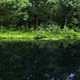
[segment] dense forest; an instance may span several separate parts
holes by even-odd
[[[0,0],[0,80],[80,80],[80,0]]]
[[[53,24],[63,26],[67,26],[72,27],[73,25],[79,27],[80,23],[80,0],[1,0],[0,3],[0,25],[7,26],[11,25],[14,26],[19,27],[23,25],[23,26],[28,27],[30,27],[34,26],[32,27],[36,28],[41,25],[49,25]]]

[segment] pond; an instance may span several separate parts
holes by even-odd
[[[31,42],[27,41],[29,42],[0,42],[0,80],[65,80],[70,73],[75,72],[75,74],[77,77],[77,79],[75,80],[79,80],[80,78],[80,41],[76,41],[72,44],[69,43],[67,44],[61,41],[29,41]]]

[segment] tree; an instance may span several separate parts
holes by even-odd
[[[80,12],[80,10],[78,10],[80,7],[80,0],[60,0],[61,12],[61,14],[63,18],[64,26],[66,26],[71,18],[72,18],[74,13],[76,13],[77,10],[78,11]],[[76,14],[76,15],[77,15],[78,14]]]
[[[0,21],[2,24],[3,25],[7,23],[8,25],[10,24],[14,24],[15,25],[20,19],[25,20],[27,20],[28,17],[27,10],[25,9],[29,4],[28,0],[2,0],[4,1],[0,1],[0,15],[2,18],[1,17]],[[6,23],[4,23],[5,21]]]
[[[56,8],[55,5],[56,7],[57,0],[56,1],[50,0],[29,0],[31,4],[31,6],[29,6],[28,11],[30,17],[29,18],[29,19],[32,24],[32,25],[37,26],[37,25],[44,24],[45,22],[45,24],[49,22],[53,21],[53,17],[55,14],[55,12],[54,12]]]

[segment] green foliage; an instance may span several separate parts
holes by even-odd
[[[33,25],[34,23],[34,27],[36,25],[38,25],[42,23],[46,23],[47,25],[47,21],[48,23],[50,18],[50,21],[53,14],[53,12],[54,8],[53,10],[54,4],[54,2],[46,0],[30,0],[30,3],[33,4],[29,7],[28,12],[30,17],[29,20],[30,20]]]
[[[64,25],[66,25],[70,23],[77,25],[79,24],[79,22],[80,16],[79,18],[80,14],[79,16],[80,11],[79,7],[80,9],[80,0],[60,0],[61,12],[61,14],[63,18],[62,18],[64,22]],[[64,12],[64,13],[63,14],[63,12]]]
[[[80,1],[78,0],[68,0],[64,1],[66,0],[60,0],[64,3],[61,3],[67,8],[74,8],[75,9],[80,7]]]
[[[7,25],[11,24],[10,23],[14,25],[17,24],[18,21],[21,20],[27,20],[28,16],[26,9],[25,9],[29,4],[28,0],[7,0],[5,1],[1,1],[0,4],[1,8],[0,6],[0,12],[1,12],[0,16],[1,16],[0,20],[3,25],[9,24]]]
[[[11,25],[18,26],[22,26],[24,25],[26,27],[34,27],[36,29],[39,25],[43,25],[56,24],[62,26],[60,25],[66,26],[71,24],[74,25],[79,26],[80,24],[80,1],[78,0],[4,0],[0,1],[0,25],[6,25],[4,26]]]
[[[35,37],[34,38],[35,40],[40,39],[48,38],[46,35],[45,31],[41,29],[42,30],[40,30],[37,32]]]
[[[21,29],[23,28],[19,29],[14,28],[16,27],[12,28],[4,28],[4,26],[1,26],[0,31],[0,41],[35,41],[35,39],[46,40],[68,40],[66,39],[75,40],[79,40],[80,39],[80,35],[79,31],[80,29],[76,29],[75,27],[75,29],[71,29],[66,27],[65,29],[61,29],[60,26],[55,25],[51,26],[50,25],[48,26],[47,27],[46,26],[39,26],[39,28],[35,30],[33,28],[29,29],[23,29],[25,28]],[[46,27],[45,29],[44,27],[45,27]]]

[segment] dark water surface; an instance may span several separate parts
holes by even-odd
[[[0,42],[0,80],[65,80],[65,79],[70,73],[74,72],[76,74],[77,78],[76,80],[80,80],[80,41],[75,41],[73,44],[69,43],[68,44],[60,41],[36,41],[34,42]]]

